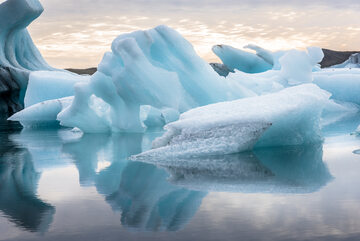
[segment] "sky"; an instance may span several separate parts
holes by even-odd
[[[109,51],[112,40],[120,34],[154,27],[161,24],[165,24],[179,31],[185,38],[191,42],[199,55],[209,62],[217,62],[221,61],[210,51],[212,46],[218,44],[226,44],[239,48],[251,43],[257,44],[265,48],[272,50],[288,49],[293,48],[301,49],[307,46],[318,46],[338,50],[360,50],[360,25],[358,21],[360,2],[356,0],[315,0],[311,1],[301,0],[222,0],[130,0],[40,0],[45,10],[42,15],[29,26],[29,31],[35,43],[45,58],[51,65],[61,68],[79,68],[96,67],[101,60],[104,52]]]

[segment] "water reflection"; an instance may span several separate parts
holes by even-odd
[[[308,193],[317,191],[332,179],[327,167],[322,160],[322,146],[295,147],[264,149],[257,150],[253,153],[244,153],[235,155],[217,156],[187,160],[182,159],[164,160],[146,160],[149,163],[128,161],[128,157],[150,148],[152,139],[162,134],[157,132],[142,134],[105,135],[82,135],[65,129],[34,131],[24,130],[20,133],[11,135],[12,146],[21,146],[14,153],[2,154],[0,160],[0,210],[11,220],[19,226],[31,231],[46,231],[51,223],[55,208],[39,199],[36,195],[40,173],[66,166],[75,166],[79,174],[79,183],[81,187],[95,187],[96,191],[111,208],[115,212],[120,214],[120,223],[127,229],[138,231],[177,231],[183,229],[198,211],[204,198],[209,191],[256,193]]]
[[[277,148],[258,149],[253,152],[232,155],[203,157],[203,158],[163,160],[147,160],[147,161],[165,168],[171,175],[171,182],[175,184],[198,190],[219,191],[244,192],[249,193],[260,192],[283,193],[304,193],[315,192],[328,183],[332,178],[326,165],[322,159],[322,145],[314,145],[312,146],[293,146]]]
[[[337,114],[335,120],[326,124],[322,126],[322,132],[326,137],[333,136],[343,135],[347,135],[355,131],[358,126],[360,123],[359,119],[360,115],[360,112],[355,112],[357,113],[352,113],[346,114],[345,112],[344,116]]]
[[[7,134],[1,134],[0,161],[0,211],[12,222],[22,228],[31,232],[46,232],[51,224],[55,210],[53,206],[43,201],[37,197],[37,185],[40,177],[40,173],[36,171],[31,160],[31,155],[26,149],[18,148],[11,144]]]
[[[131,162],[126,159],[130,156],[139,153],[144,149],[149,149],[152,140],[162,133],[107,135],[84,135],[80,137],[68,130],[60,130],[34,131],[24,130],[19,134],[13,135],[11,139],[29,150],[29,158],[34,157],[33,161],[38,170],[45,170],[49,168],[59,167],[61,162],[54,160],[50,161],[51,157],[62,159],[63,166],[70,161],[74,163],[79,173],[79,182],[81,186],[95,186],[99,194],[103,195],[114,211],[121,211],[121,224],[128,228],[141,231],[176,231],[182,228],[194,216],[206,194],[200,191],[192,191],[170,184],[167,180],[168,174],[163,170],[149,164],[137,162]]]
[[[161,230],[175,231],[180,229],[193,217],[200,205],[202,200],[206,193],[197,191],[192,191],[174,186],[166,181],[167,175],[163,170],[158,169],[152,165],[136,162],[130,162],[125,168],[117,191],[107,196],[106,200],[115,210],[120,209],[122,212],[121,221],[123,225],[140,230],[158,231]]]
[[[94,184],[99,193],[105,196],[105,200],[109,203],[114,211],[121,211],[121,223],[126,227],[137,230],[147,230],[151,231],[166,230],[170,230],[175,231],[181,229],[191,218],[196,212],[201,203],[202,198],[207,194],[197,191],[191,191],[174,186],[167,182],[167,173],[163,170],[159,169],[152,165],[138,162],[130,162],[125,159],[131,155],[142,152],[143,144],[150,143],[154,137],[150,132],[146,135],[138,134],[128,134],[111,136],[97,135],[86,135],[78,141],[64,144],[63,151],[71,155],[79,171],[80,179],[80,184]],[[104,163],[103,169],[99,168],[99,163]],[[90,150],[85,153],[84,150]]]

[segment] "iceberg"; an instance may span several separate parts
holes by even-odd
[[[196,108],[181,114],[180,119],[165,126],[165,134],[153,142],[153,149],[131,158],[138,160],[153,158],[184,157],[192,157],[208,155],[215,155],[236,153],[250,150],[254,148],[275,146],[303,145],[321,142],[320,123],[321,112],[329,100],[330,94],[313,84],[304,84],[298,86],[287,88],[276,93],[248,98],[227,102],[223,102]]]
[[[26,27],[42,13],[43,9],[38,0],[9,0],[0,4],[0,116],[8,116],[22,109],[24,105],[24,97],[30,73],[37,70],[54,70],[54,68],[50,67],[42,57],[40,53],[34,44],[26,28]]]
[[[92,76],[81,76],[53,71],[33,72],[30,76],[29,86],[25,98],[26,108],[9,119],[19,121],[25,126],[43,126],[47,121],[51,124],[56,123],[66,127],[78,127],[81,131],[90,133],[113,132],[142,132],[146,129],[164,125],[178,119],[180,114],[193,108],[210,104],[276,92],[293,85],[308,83],[313,80],[312,72],[313,66],[322,55],[316,55],[316,50],[309,48],[306,52],[297,50],[287,51],[278,60],[281,69],[268,71],[256,74],[248,74],[237,70],[226,78],[218,75],[211,66],[198,56],[189,42],[183,38],[180,34],[166,26],[159,26],[153,29],[120,35],[112,42],[112,51],[106,53],[98,67],[98,71]],[[263,50],[261,56],[265,57],[267,52]]]
[[[36,104],[44,101],[58,99],[66,97],[74,96],[74,86],[76,83],[89,81],[90,76],[86,75],[79,75],[68,72],[58,71],[35,71],[30,73],[29,79],[25,96],[24,101],[25,108]]]
[[[70,127],[77,127],[85,132],[141,132],[145,130],[140,118],[141,106],[146,105],[159,109],[172,109],[171,113],[181,113],[195,107],[222,101],[236,99],[248,96],[246,89],[239,84],[233,83],[220,76],[203,60],[196,54],[191,44],[175,31],[165,26],[159,26],[153,29],[120,35],[112,42],[112,51],[105,54],[95,74],[91,76],[90,81],[77,83],[74,88],[75,95],[73,103],[61,112],[57,117],[61,124]],[[97,109],[98,105],[91,106],[91,102],[99,104],[103,107]],[[167,113],[162,112],[163,116],[167,115]]]
[[[245,45],[244,48],[255,51],[255,53],[250,52],[243,50],[238,49],[227,45],[217,45],[212,48],[213,52],[219,57],[225,66],[229,69],[233,71],[236,69],[242,72],[251,74],[265,72],[269,70],[280,70],[282,66],[285,61],[290,61],[295,62],[300,60],[297,58],[293,58],[297,60],[292,60],[292,57],[296,57],[294,53],[289,56],[281,62],[282,57],[286,55],[290,52],[294,52],[294,50],[280,51],[273,52],[265,49],[253,44]],[[320,63],[324,57],[324,54],[321,48],[317,47],[309,47],[305,50],[310,60],[311,69],[315,71],[320,69],[318,63]],[[298,58],[300,53],[304,56],[300,58],[306,58],[305,52],[301,51],[297,51]],[[296,67],[304,67],[298,64],[297,63]]]
[[[268,70],[272,69],[272,64],[255,54],[237,49],[227,45],[215,45],[212,49],[215,54],[221,59],[224,65],[228,68],[233,71],[236,69],[246,73],[255,73],[264,72]]]
[[[7,119],[13,121],[19,121],[23,127],[28,128],[34,128],[55,127],[59,127],[59,123],[57,120],[57,116],[63,109],[67,107],[71,104],[73,100],[72,96],[64,98],[44,101],[30,106],[21,111],[18,112]]]
[[[355,104],[360,105],[360,98],[358,94],[360,90],[360,69],[348,69],[326,69],[322,71],[317,72],[313,74],[314,81],[313,83],[317,85],[321,88],[331,93],[333,99],[341,101],[350,102]]]

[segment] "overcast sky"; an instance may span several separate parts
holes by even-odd
[[[254,43],[273,50],[293,48],[302,48],[311,45],[340,50],[360,50],[360,25],[358,20],[360,5],[359,0],[317,0],[313,1],[299,0],[276,0],[272,1],[258,0],[180,0],[176,1],[164,0],[40,0],[45,9],[43,15],[34,22],[29,29],[34,41],[49,63],[57,67],[77,67],[81,68],[97,66],[104,52],[109,50],[111,42],[117,35],[135,30],[152,28],[160,24],[165,24],[176,29],[193,44],[199,55],[209,61],[218,61],[211,51],[211,47],[216,44],[227,44],[240,48],[249,43]]]

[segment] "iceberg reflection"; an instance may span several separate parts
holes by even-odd
[[[304,193],[315,192],[327,184],[332,178],[327,167],[322,160],[322,145],[306,146],[297,146],[262,149],[234,155],[226,155],[187,159],[146,160],[147,163],[128,160],[129,156],[137,154],[149,149],[154,138],[163,133],[104,135],[82,135],[66,130],[30,131],[23,130],[20,134],[11,135],[11,139],[19,145],[26,148],[14,156],[19,166],[10,165],[6,160],[12,158],[2,157],[1,178],[6,177],[11,186],[1,181],[0,192],[16,193],[11,195],[1,195],[0,208],[11,219],[20,220],[18,225],[36,231],[43,227],[40,223],[46,221],[45,214],[51,217],[54,211],[53,207],[36,198],[37,180],[40,171],[46,172],[48,168],[52,169],[68,165],[75,165],[79,173],[79,180],[80,186],[94,186],[98,194],[104,197],[105,202],[110,205],[113,211],[120,213],[121,224],[128,229],[138,231],[174,231],[181,230],[193,217],[197,212],[203,199],[209,191],[256,193]],[[25,207],[32,219],[21,218],[22,212],[11,211]],[[3,204],[8,201],[3,198],[8,197],[13,206]],[[20,182],[22,189],[20,195],[17,186]],[[21,172],[25,177],[17,177]],[[27,197],[21,193],[30,193]],[[27,207],[32,204],[32,208]]]
[[[114,210],[120,209],[122,211],[121,220],[122,224],[126,226],[137,230],[160,231],[166,230],[171,231],[175,231],[180,229],[193,217],[200,205],[202,200],[206,193],[197,191],[192,191],[174,186],[167,182],[168,175],[164,170],[158,169],[155,166],[138,162],[130,162],[124,169],[118,190],[105,198]]]
[[[146,133],[148,134],[86,135],[77,140],[65,143],[62,150],[73,159],[76,166],[79,172],[80,182],[81,185],[94,185],[100,195],[104,195],[106,201],[111,206],[113,210],[121,212],[121,223],[127,228],[139,231],[177,231],[184,227],[187,222],[194,216],[200,206],[202,199],[206,196],[206,192],[189,190],[174,185],[168,182],[168,175],[164,170],[160,169],[153,165],[140,162],[134,162],[126,160],[129,156],[139,153],[144,149],[148,149],[152,141],[158,134],[154,133]]]
[[[18,226],[31,232],[46,232],[51,224],[55,210],[53,206],[39,199],[36,194],[38,182],[41,174],[35,170],[30,153],[25,149],[7,146],[9,148],[0,148],[0,210],[7,219]]]
[[[242,192],[249,193],[258,192],[281,193],[304,193],[315,192],[328,183],[332,178],[326,165],[322,160],[322,145],[314,145],[312,146],[293,146],[274,148],[258,149],[253,152],[242,153],[233,155],[211,156],[199,158],[183,159],[147,160],[147,162],[153,163],[166,169],[171,175],[170,181],[177,185],[196,190]]]

